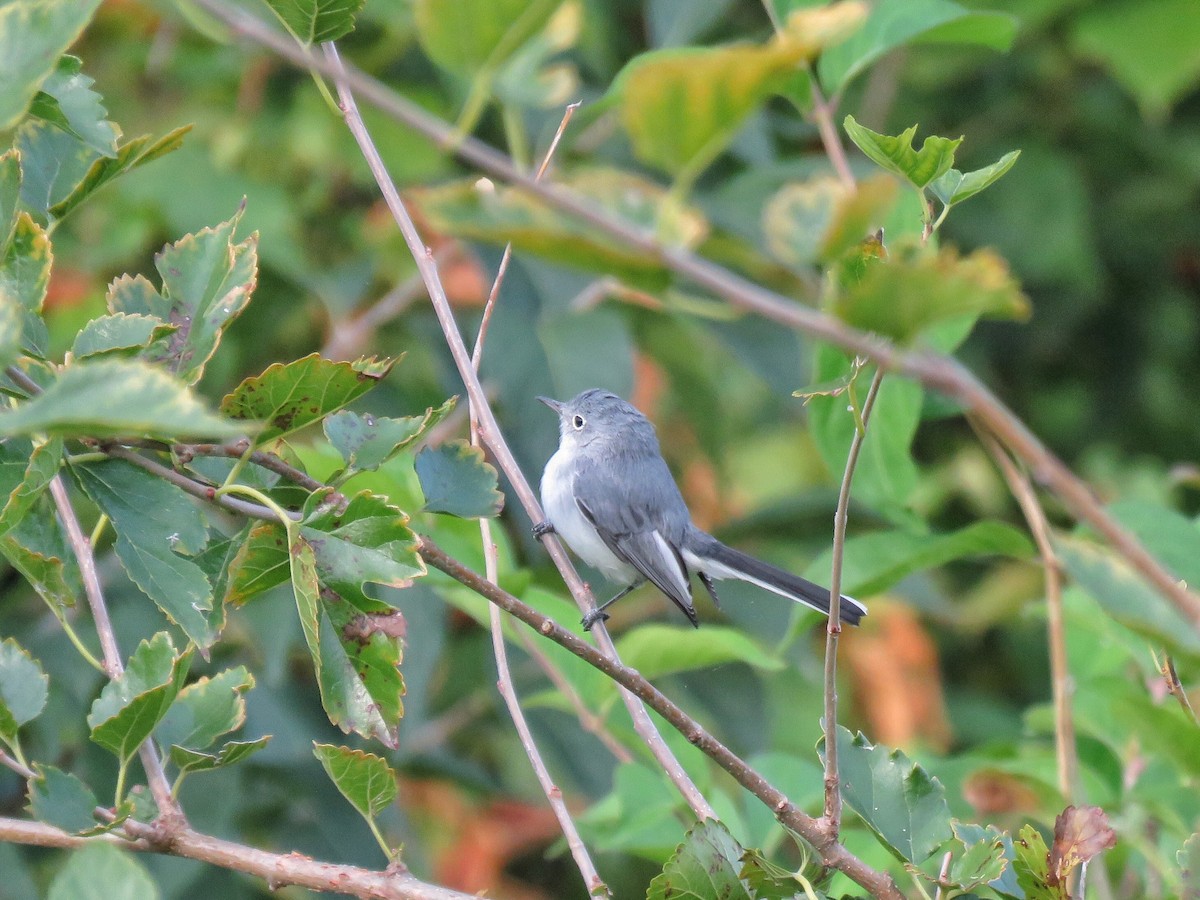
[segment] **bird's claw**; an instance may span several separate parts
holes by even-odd
[[[533,535],[536,539],[540,539],[546,535],[555,533],[555,529],[553,525],[550,521],[546,520],[541,522],[535,523],[532,527],[532,531]]]
[[[585,615],[581,621],[584,632],[589,632],[596,622],[603,621],[607,621],[610,617],[608,614],[598,610],[595,610]]]

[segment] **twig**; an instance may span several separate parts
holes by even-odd
[[[780,821],[811,844],[825,865],[839,870],[878,897],[899,900],[902,896],[891,877],[866,865],[832,837],[820,820],[807,815],[761,775],[730,750],[635,670],[612,658],[448,555],[427,537],[421,535],[419,553],[426,562],[458,581],[607,675],[654,710],[692,744],[733,776],[735,780],[770,808]]]
[[[1163,679],[1169,693],[1176,698],[1181,707],[1194,724],[1200,721],[1187,693],[1180,680],[1172,657],[1165,652],[1161,660],[1154,654],[1155,663]]]
[[[327,485],[309,476],[273,453],[262,451],[255,451],[247,458],[250,462],[284,477],[311,492],[327,489]],[[193,456],[205,456],[238,459],[243,457],[249,445],[245,440],[230,444],[179,444],[174,446],[174,452],[181,462],[188,462]]]
[[[322,356],[332,360],[345,359],[358,353],[371,334],[389,321],[398,317],[422,296],[424,284],[419,274],[414,274],[393,287],[385,295],[361,312],[345,319],[332,321],[329,334],[320,352]],[[439,258],[448,255],[443,247],[435,253]]]
[[[195,860],[262,878],[273,891],[291,884],[322,892],[352,895],[373,900],[475,900],[476,896],[426,883],[403,871],[375,871],[354,866],[334,864],[312,859],[297,853],[273,853],[218,838],[184,827],[171,832],[166,843],[159,831],[151,826],[128,819],[122,827],[134,840],[108,835],[79,837],[40,822],[0,817],[0,842],[59,848],[78,848],[94,842],[112,843],[128,850],[162,853]]]
[[[845,151],[833,120],[835,103],[827,100],[819,87],[814,72],[810,71],[810,85],[813,104],[812,116],[816,123],[827,157],[845,188],[852,191],[855,187],[856,182],[848,162]]]
[[[939,872],[937,889],[935,895],[935,900],[943,900],[944,896],[943,884],[947,881],[953,856],[952,851],[947,851],[944,855]]]
[[[90,540],[83,533],[70,501],[62,476],[58,473],[51,481],[49,489],[66,533],[68,542],[77,560],[84,588],[103,653],[105,669],[111,680],[120,677],[124,671],[123,662],[103,595]],[[160,816],[173,826],[184,824],[183,812],[174,799],[160,759],[151,739],[147,738],[139,747],[138,753]],[[125,772],[123,760],[121,774]]]
[[[823,720],[825,759],[824,786],[825,791],[824,818],[831,834],[836,838],[840,831],[842,812],[837,745],[837,652],[841,630],[841,590],[843,563],[852,479],[865,437],[870,414],[882,383],[884,373],[882,369],[876,369],[859,415],[850,445],[835,512],[830,590],[830,608],[827,628],[824,667],[824,713]]]
[[[1068,664],[1062,598],[1060,564],[1051,542],[1049,523],[1030,483],[998,441],[983,427],[973,420],[978,438],[996,463],[1021,508],[1042,559],[1047,604],[1049,653],[1051,670],[1057,768],[1060,791],[1069,804],[1081,800],[1072,705],[1073,686]]]
[[[349,108],[345,110],[346,120],[425,281],[438,320],[478,421],[479,433],[512,485],[526,511],[535,523],[543,520],[542,510],[501,432],[473,367],[430,252],[424,244],[359,116]],[[637,731],[699,819],[716,818],[715,812],[675,757],[640,704],[628,695],[622,694]],[[550,535],[543,537],[543,543],[580,608],[585,611],[596,607],[590,591],[578,576],[557,539]],[[604,627],[593,627],[593,633],[606,655],[615,657],[616,650]],[[354,87],[339,59],[328,64],[335,82]],[[306,52],[303,56],[317,64],[316,58]]]
[[[572,818],[560,790],[553,780],[537,745],[519,701],[508,660],[500,608],[492,604],[489,608],[490,628],[498,676],[497,687],[505,703],[531,766],[558,822],[590,896],[612,895],[596,868]],[[474,376],[478,377],[487,331],[512,254],[512,246],[510,242],[505,248],[484,309],[471,360]],[[498,585],[498,558],[489,518],[480,518],[479,525],[487,580]],[[546,169],[564,130],[579,104],[568,105],[536,177],[540,178]],[[358,114],[353,98],[343,82],[338,81],[337,87],[346,117]],[[476,406],[470,403],[470,433],[472,446],[479,446],[480,440]],[[333,44],[325,44],[326,57],[337,58]]]
[[[938,353],[902,349],[879,336],[849,327],[834,317],[770,291],[684,249],[662,245],[655,236],[605,213],[599,206],[557,185],[537,183],[517,170],[503,154],[473,138],[456,134],[452,126],[353,67],[343,73],[351,89],[388,115],[410,127],[495,178],[501,179],[628,246],[652,255],[666,267],[734,305],[836,345],[851,353],[868,356],[886,370],[909,377],[957,401],[965,410],[975,413],[1010,451],[1025,462],[1037,481],[1050,489],[1077,518],[1090,524],[1149,584],[1171,602],[1190,622],[1200,627],[1200,600],[1155,559],[1134,535],[1112,518],[1083,482],[957,360]],[[300,67],[332,75],[334,68],[256,19],[217,0],[196,0],[197,4],[229,26],[236,33],[266,47]]]

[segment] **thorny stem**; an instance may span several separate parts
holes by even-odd
[[[837,740],[837,650],[842,627],[840,618],[842,573],[852,479],[862,445],[865,439],[867,424],[884,376],[883,369],[876,369],[861,409],[861,415],[855,415],[861,426],[855,429],[850,445],[835,512],[830,590],[830,607],[827,630],[824,663],[824,712],[823,719],[825,762],[824,784],[825,790],[824,813],[825,825],[835,840],[841,830],[842,802],[839,779]]]

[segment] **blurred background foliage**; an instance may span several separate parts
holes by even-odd
[[[958,354],[1107,500],[1125,500],[1123,520],[1148,535],[1167,509],[1197,513],[1200,331],[1200,13],[1192,0],[1021,0],[1003,5],[1017,25],[1010,51],[939,41],[903,46],[846,81],[839,111],[880,132],[966,136],[957,154],[966,169],[985,166],[1017,147],[1023,154],[1010,175],[948,216],[943,243],[999,250],[1033,302],[1030,321],[981,323]],[[339,358],[407,352],[405,363],[363,405],[379,415],[410,415],[462,391],[427,303],[405,284],[414,268],[349,135],[308,78],[269,55],[211,40],[220,30],[191,5],[108,0],[74,50],[127,138],[193,124],[182,149],[120,180],[57,227],[47,317],[58,354],[102,307],[106,284],[121,272],[149,272],[162,244],[230,217],[246,198],[243,233],[259,230],[261,270],[253,301],[208,368],[202,390],[216,398],[268,364],[321,349]],[[738,545],[823,580],[839,469],[823,460],[796,391],[819,379],[818,349],[775,324],[735,313],[636,260],[611,261],[609,279],[577,266],[587,247],[552,222],[500,204],[532,248],[563,254],[561,261],[518,249],[493,322],[482,371],[509,439],[532,480],[556,445],[556,426],[534,395],[566,397],[595,384],[622,393],[651,415],[698,522]],[[756,105],[724,151],[677,192],[623,131],[610,87],[628,60],[647,50],[770,38],[772,24],[752,0],[573,0],[545,6],[544,27],[480,89],[470,46],[440,43],[409,2],[368,0],[342,54],[394,88],[532,166],[572,99],[585,102],[558,153],[553,178],[589,179],[601,204],[674,211],[670,233],[774,287],[816,303],[813,272],[773,256],[765,206],[784,184],[830,173],[816,129],[784,96]],[[1056,789],[1041,571],[1019,546],[1009,556],[919,567],[872,603],[869,623],[844,641],[846,723],[911,754],[942,780],[955,815],[1004,827],[1051,822],[1065,802]],[[382,820],[418,875],[493,897],[584,896],[494,688],[494,669],[479,602],[431,576],[397,598],[407,618],[405,717],[393,762],[402,772],[401,801]],[[1124,842],[1110,858],[1113,896],[1168,896],[1179,888],[1173,854],[1198,821],[1196,738],[1156,685],[1147,643],[1103,614],[1094,598],[1075,588],[1067,594],[1069,653],[1079,692],[1080,748],[1087,799],[1108,808]],[[189,782],[181,797],[196,826],[278,849],[375,866],[380,860],[364,826],[321,774],[307,741],[341,739],[321,715],[287,589],[232,614],[212,667],[248,662],[257,674],[245,734],[276,737],[251,763]],[[696,668],[685,663],[692,637],[653,590],[617,606],[611,628],[671,695],[800,802],[819,802],[820,651],[811,619],[752,589],[729,585],[723,611],[704,609],[705,629],[731,623],[755,639],[760,656]],[[615,764],[524,655],[514,670],[550,768],[578,811],[617,897],[641,890],[681,835],[678,799],[649,767]],[[866,501],[852,511],[851,534],[863,537],[901,519],[911,531],[949,532],[985,518],[1021,524],[1014,502],[970,430],[939,397],[912,395],[923,411],[900,513]],[[416,200],[464,329],[473,331],[500,255],[494,241],[457,241],[445,232],[498,231],[455,180],[475,175],[401,125],[364,110],[393,178]],[[105,783],[108,759],[74,727],[99,684],[13,573],[7,573],[0,625],[47,665],[55,692],[32,732],[33,755]],[[165,897],[260,896],[265,886],[190,862],[145,856]],[[560,588],[513,503],[503,547],[511,586],[555,606]],[[714,804],[733,828],[792,862],[771,817],[710,772]],[[35,897],[62,855],[0,845],[1,897]],[[104,563],[122,647],[161,627],[110,558]],[[610,689],[594,682],[582,694],[623,741],[630,734]],[[443,545],[479,566],[475,526],[437,524]],[[919,232],[919,212],[906,192],[887,235]],[[0,807],[10,814],[24,806],[23,783],[0,773]],[[406,509],[421,506],[411,477],[379,485]],[[883,866],[884,853],[864,831],[849,835],[850,848]],[[359,317],[387,296],[401,313],[381,323]],[[318,475],[327,449],[299,448]],[[671,623],[639,642],[646,620]],[[1173,536],[1185,562],[1194,538]],[[857,175],[873,168],[852,151]],[[678,740],[694,771],[706,770]]]

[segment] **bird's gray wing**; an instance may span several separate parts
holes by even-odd
[[[689,574],[678,547],[691,517],[666,466],[656,454],[653,458],[637,461],[607,459],[600,463],[588,460],[580,460],[574,485],[577,505],[611,551],[634,568],[668,597],[696,624],[697,620],[692,602]]]

